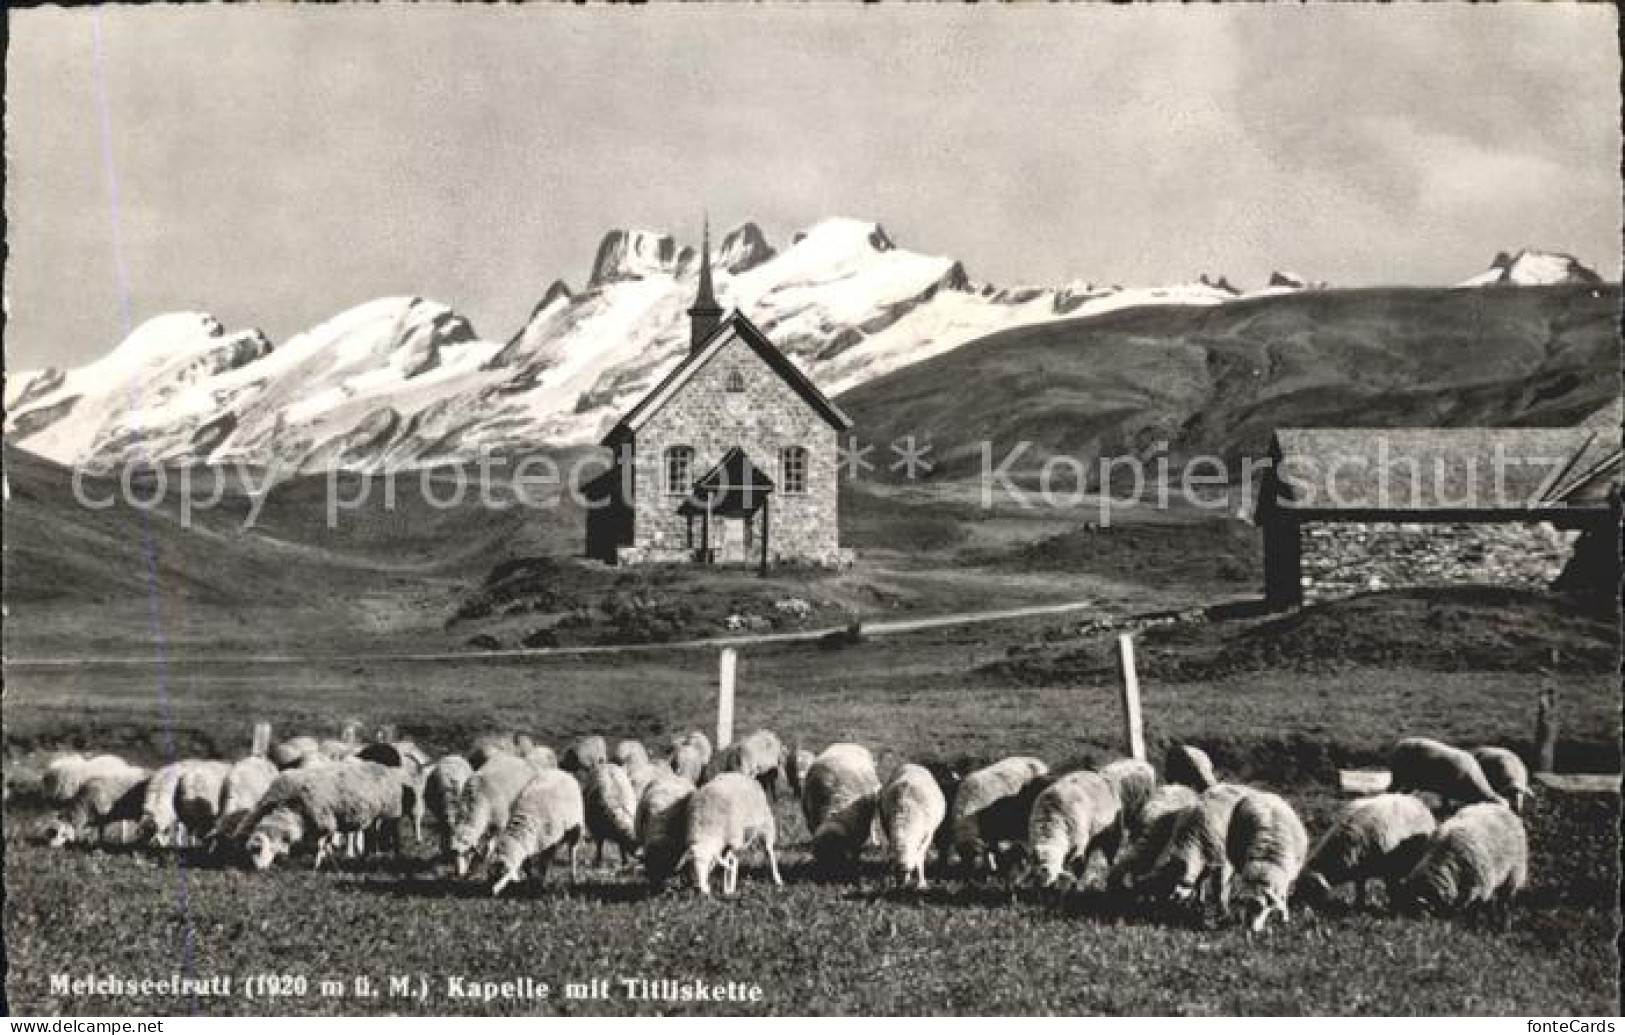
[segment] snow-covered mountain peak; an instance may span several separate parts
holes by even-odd
[[[719,269],[731,273],[742,273],[771,259],[777,254],[774,248],[769,244],[760,228],[753,222],[746,222],[725,234],[713,256],[714,265]]]
[[[99,360],[74,369],[15,373],[6,381],[8,440],[65,464],[179,460],[244,461],[299,471],[429,464],[472,457],[485,450],[514,453],[595,439],[689,353],[689,321],[698,271],[696,244],[659,231],[619,229],[602,238],[585,291],[573,292],[560,280],[549,281],[526,322],[504,345],[480,339],[469,321],[445,305],[417,296],[387,297],[357,305],[275,346],[258,330],[231,331],[207,312],[175,313],[149,320]],[[1299,275],[1277,272],[1266,287],[1243,294],[1224,277],[1203,275],[1193,282],[1137,287],[1078,280],[1059,286],[974,283],[956,258],[910,251],[874,221],[836,217],[810,225],[777,251],[756,223],[743,222],[714,240],[713,271],[718,301],[747,315],[829,396],[1009,328],[1145,306],[1220,306],[1239,299],[1324,287]],[[1568,256],[1522,252],[1499,257],[1486,283],[1542,283],[1596,277]],[[516,278],[552,271],[517,270]]]
[[[644,230],[615,229],[607,233],[600,244],[592,269],[588,287],[597,287],[618,281],[642,279],[654,275],[675,275],[679,270],[682,257],[675,240],[668,234]]]
[[[1527,249],[1513,253],[1501,252],[1496,256],[1487,270],[1462,282],[1457,286],[1466,287],[1490,285],[1507,285],[1530,286],[1577,283],[1600,283],[1601,279],[1596,272],[1590,269],[1568,254]]]

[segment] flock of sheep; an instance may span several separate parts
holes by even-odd
[[[1290,902],[1320,903],[1339,885],[1352,884],[1363,907],[1368,880],[1383,880],[1391,909],[1422,912],[1498,909],[1504,919],[1527,878],[1527,843],[1521,812],[1531,788],[1518,756],[1495,746],[1468,751],[1418,737],[1399,741],[1390,752],[1391,791],[1346,803],[1314,846],[1292,805],[1278,794],[1216,779],[1209,758],[1197,748],[1176,744],[1166,756],[1162,782],[1147,762],[1123,759],[1095,769],[1055,773],[1040,759],[1018,755],[983,766],[901,765],[883,781],[868,748],[847,742],[817,753],[786,747],[772,731],[758,730],[715,752],[702,732],[676,737],[655,761],[640,741],[583,737],[558,755],[523,735],[484,736],[466,753],[432,759],[408,741],[294,738],[235,762],[191,758],[148,771],[111,755],[58,757],[46,769],[41,790],[56,809],[38,835],[53,847],[120,829],[130,841],[228,852],[260,871],[298,850],[313,850],[317,869],[336,853],[399,852],[404,825],[420,837],[432,816],[440,855],[463,880],[478,859],[494,895],[524,878],[539,882],[558,853],[566,853],[574,882],[584,841],[616,846],[623,865],[639,864],[656,887],[685,874],[705,896],[718,869],[724,895],[736,892],[741,855],[759,846],[773,884],[780,885],[774,800],[783,784],[799,798],[818,872],[852,875],[877,829],[898,887],[926,888],[928,861],[943,872],[955,863],[968,878],[1063,892],[1085,880],[1092,858],[1102,863],[1105,891],[1142,903],[1171,903],[1235,914],[1254,932],[1288,916]]]

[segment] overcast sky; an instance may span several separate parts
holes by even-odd
[[[116,218],[134,320],[177,309],[207,309],[232,327],[261,326],[278,340],[364,300],[387,294],[424,294],[463,311],[486,338],[507,339],[556,276],[579,288],[606,228],[648,226],[696,239],[703,206],[721,228],[753,218],[781,245],[795,229],[835,214],[878,220],[904,248],[962,259],[973,277],[999,283],[1172,282],[1210,270],[1252,287],[1280,268],[1345,285],[1455,282],[1485,267],[1497,250],[1531,246],[1568,251],[1617,280],[1621,215],[1617,47],[1612,6],[926,7],[676,8],[285,6],[114,7],[101,12],[107,111],[99,107],[93,11],[12,10],[7,90],[8,366],[72,365],[102,353],[122,336],[113,225]],[[118,208],[111,206],[102,125],[109,126]]]

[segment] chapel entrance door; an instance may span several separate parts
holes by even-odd
[[[720,518],[720,539],[717,560],[722,563],[744,563],[747,559],[747,539],[746,518],[742,516],[726,516]]]

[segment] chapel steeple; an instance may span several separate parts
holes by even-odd
[[[691,322],[691,350],[697,350],[721,323],[724,312],[715,299],[712,280],[709,240],[708,216],[704,226],[702,241],[701,263],[697,293],[694,303],[688,310]]]

